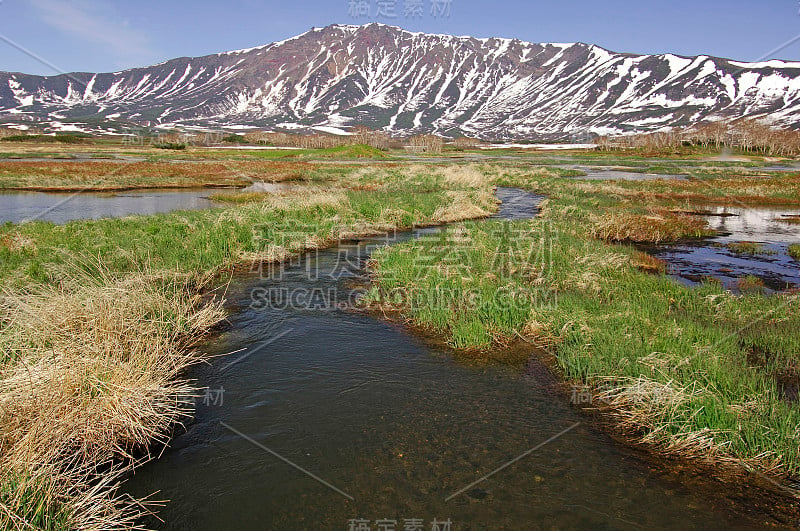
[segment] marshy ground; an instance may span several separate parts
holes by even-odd
[[[786,499],[784,514],[793,514],[791,481],[800,476],[800,287],[792,280],[800,268],[799,240],[790,238],[797,226],[780,219],[769,221],[790,234],[779,242],[744,240],[717,243],[718,249],[749,264],[748,274],[725,273],[735,286],[709,271],[688,286],[670,266],[669,255],[647,252],[648,246],[711,245],[721,234],[707,214],[716,207],[779,209],[789,221],[800,214],[800,173],[755,156],[724,162],[707,153],[658,154],[582,152],[553,154],[511,150],[416,156],[361,147],[329,150],[261,151],[194,149],[171,151],[125,146],[4,146],[0,166],[0,191],[92,192],[173,188],[237,188],[213,191],[214,208],[53,224],[45,221],[0,224],[0,378],[4,382],[0,394],[0,521],[10,527],[107,529],[134,525],[147,508],[123,496],[115,485],[132,466],[149,458],[148,450],[168,441],[177,423],[192,417],[194,398],[206,383],[189,381],[188,368],[209,359],[202,343],[226,317],[223,301],[229,276],[353,238],[449,222],[444,230],[375,251],[369,258],[370,287],[361,305],[383,312],[443,341],[461,357],[486,364],[507,365],[509,348],[532,344],[552,356],[551,370],[568,386],[579,386],[615,430],[659,453],[764,475]],[[545,198],[535,219],[485,219],[497,211],[496,186],[524,189]],[[781,259],[783,286],[758,276],[759,262]],[[588,179],[584,169],[647,175],[646,179]],[[238,192],[257,181],[293,183],[277,192]]]

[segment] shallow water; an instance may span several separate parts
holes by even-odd
[[[294,184],[282,182],[275,183],[269,182],[255,182],[241,191],[244,192],[267,193],[278,193],[295,191],[301,188],[301,186]]]
[[[626,180],[635,181],[658,180],[685,180],[687,175],[655,174],[645,173],[621,170],[611,167],[568,166],[573,169],[585,172],[585,176],[574,177],[575,179],[598,180]]]
[[[720,232],[719,236],[698,241],[651,247],[648,251],[669,263],[669,272],[684,283],[694,285],[709,277],[717,279],[728,289],[736,290],[738,279],[747,276],[759,277],[770,290],[783,290],[800,286],[800,262],[788,256],[788,246],[792,243],[800,243],[800,225],[780,221],[783,217],[800,215],[800,209],[746,208],[739,207],[695,206],[696,210],[707,211],[718,215],[706,217],[710,227]],[[726,245],[743,241],[760,243],[769,254],[746,255],[734,253]]]
[[[112,217],[120,217],[136,214],[146,215],[167,212],[175,210],[200,210],[214,207],[215,203],[207,198],[212,193],[208,190],[158,190],[105,193],[89,193],[0,192],[0,223],[9,221],[15,223],[31,220],[49,221],[60,224],[79,219],[94,219]]]
[[[430,229],[383,238],[366,239],[309,255],[284,267],[235,280],[229,291],[230,329],[202,347],[211,354],[227,354],[191,374],[210,389],[198,402],[196,418],[158,460],[142,467],[124,488],[137,497],[160,491],[156,498],[172,500],[151,525],[163,529],[347,529],[350,519],[367,519],[374,530],[378,519],[396,519],[401,530],[405,519],[421,519],[428,530],[434,521],[452,520],[454,529],[598,528],[603,529],[654,528],[719,529],[757,527],[770,517],[735,509],[743,493],[729,493],[704,478],[670,475],[591,426],[589,417],[576,409],[548,371],[534,361],[527,370],[468,363],[411,335],[403,327],[345,309],[359,295],[364,263],[374,248],[437,230]],[[500,189],[503,216],[522,218],[534,215],[539,198],[525,192]],[[453,494],[514,459],[518,461],[449,500]]]
[[[785,164],[779,164],[757,168],[761,171],[780,172],[791,172],[800,171],[800,164],[794,163],[789,163]]]

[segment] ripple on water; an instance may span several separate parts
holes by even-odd
[[[707,479],[687,488],[590,425],[585,415],[569,405],[569,397],[552,391],[552,376],[546,371],[461,363],[444,350],[433,348],[398,325],[329,307],[316,309],[250,306],[254,289],[319,289],[349,300],[351,284],[332,275],[341,259],[340,249],[315,252],[271,278],[238,278],[227,291],[231,307],[239,309],[230,316],[230,329],[202,347],[212,354],[240,351],[236,356],[251,354],[232,366],[226,359],[198,369],[191,375],[211,389],[225,389],[221,401],[199,401],[196,419],[159,459],[139,469],[124,488],[137,497],[159,491],[158,498],[172,500],[160,513],[165,522],[152,524],[161,529],[347,529],[349,519],[368,519],[375,530],[377,519],[396,519],[401,530],[404,519],[422,519],[429,530],[433,519],[453,521],[453,529],[604,528],[678,528],[721,529],[757,526],[764,518],[734,512],[739,492],[729,495]],[[524,192],[501,189],[502,215],[531,217],[540,198]],[[516,458],[520,459],[480,483],[472,483]],[[305,470],[352,497],[353,501],[297,468]],[[561,431],[563,435],[531,451]],[[463,494],[447,499],[468,485]]]

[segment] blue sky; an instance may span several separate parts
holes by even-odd
[[[147,0],[127,1],[101,0],[0,0],[0,70],[50,75],[54,70],[4,42],[7,38],[64,71],[112,71],[151,64],[175,57],[200,55],[264,44],[333,23],[363,24],[374,20],[418,31],[485,37],[496,36],[516,38],[534,42],[589,42],[616,51],[643,53],[671,52],[684,55],[706,54],[753,61],[800,34],[800,0],[560,0],[297,0],[279,1],[231,0],[221,1]],[[800,60],[800,40],[771,56],[783,59]],[[350,10],[350,1],[367,2],[371,16],[354,17]],[[405,3],[423,2],[422,17],[405,17]],[[431,2],[449,2],[449,16],[431,14]],[[379,1],[395,8],[395,17],[376,16]]]

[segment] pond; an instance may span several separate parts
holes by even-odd
[[[788,255],[788,246],[793,243],[800,243],[800,224],[788,222],[800,215],[800,209],[755,208],[696,205],[691,209],[703,212],[711,228],[719,232],[718,236],[697,241],[688,241],[675,244],[644,247],[649,252],[669,263],[669,272],[684,283],[694,285],[708,278],[718,279],[727,289],[737,291],[742,278],[750,276],[760,279],[768,290],[774,291],[800,287],[800,262]]]
[[[188,190],[157,190],[99,193],[93,192],[71,193],[19,192],[0,192],[0,223],[7,222],[17,223],[35,220],[49,221],[60,224],[79,219],[94,219],[112,217],[121,217],[137,214],[146,215],[181,210],[195,210],[211,208],[218,205],[207,198],[212,192],[207,189],[192,189]]]
[[[572,165],[567,168],[585,172],[585,176],[574,177],[575,179],[598,180],[620,180],[637,181],[660,180],[685,180],[687,175],[659,174],[645,173],[632,171],[611,167],[605,167]]]

